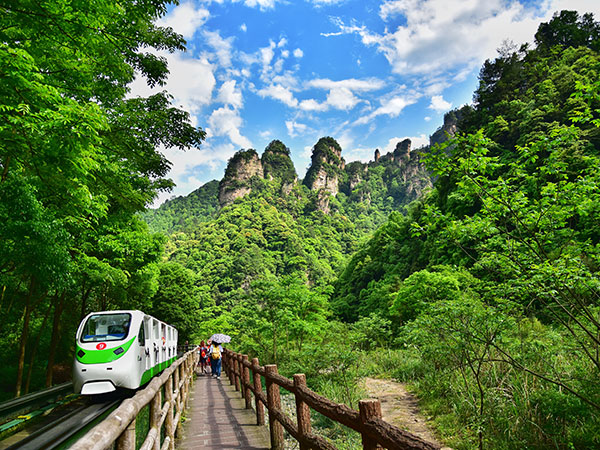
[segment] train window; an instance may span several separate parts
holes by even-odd
[[[124,339],[128,334],[131,321],[131,314],[127,313],[118,313],[116,314],[97,314],[89,317],[85,324],[80,338],[81,342],[92,342],[115,341]]]
[[[144,322],[142,321],[138,335],[138,342],[140,346],[144,346],[145,344],[145,337]]]
[[[153,320],[153,327],[154,335],[154,339],[158,339],[159,338],[159,334],[158,323],[156,320]]]

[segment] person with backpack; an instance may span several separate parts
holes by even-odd
[[[217,377],[215,378],[220,379],[222,361],[222,357],[223,347],[217,342],[213,341],[210,347],[208,352],[210,356],[211,362],[212,373],[212,377]]]
[[[199,363],[201,370],[201,374],[207,373],[207,370],[209,366],[209,348],[206,346],[204,341],[201,341],[201,343],[199,349]]]

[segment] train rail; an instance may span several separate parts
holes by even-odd
[[[40,407],[43,407],[61,397],[73,392],[73,384],[71,381],[66,383],[60,384],[47,389],[25,395],[0,404],[0,421],[7,418],[16,416],[21,413],[28,412]]]
[[[93,423],[119,405],[122,399],[115,399],[114,397],[109,400],[99,403],[90,403],[88,399],[82,399],[74,408],[69,411],[62,411],[54,416],[49,422],[44,424],[41,428],[29,433],[25,432],[18,433],[5,441],[0,442],[0,449],[7,450],[22,450],[55,449],[60,448]]]

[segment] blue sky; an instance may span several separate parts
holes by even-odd
[[[207,138],[200,148],[186,151],[161,149],[173,164],[169,176],[178,184],[174,191],[159,196],[154,206],[173,196],[186,195],[208,181],[222,178],[228,159],[239,149],[255,148],[260,155],[272,139],[279,139],[289,148],[299,177],[303,178],[309,164],[312,146],[323,136],[332,136],[340,143],[345,161],[370,161],[377,147],[384,153],[392,150],[397,142],[407,137],[413,140],[413,149],[427,143],[429,136],[442,124],[444,112],[471,102],[479,70],[485,59],[492,58],[507,39],[516,43],[531,42],[540,22],[549,20],[555,10],[568,9],[594,13],[600,19],[600,0],[203,0],[190,0],[173,7],[158,23],[172,28],[184,36],[188,43],[186,53],[162,54],[169,62],[170,78],[163,88],[174,96],[174,103],[190,112],[193,123],[207,131]],[[132,95],[147,95],[152,92],[139,77],[132,85]]]

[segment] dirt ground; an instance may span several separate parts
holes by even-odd
[[[379,399],[381,404],[383,420],[393,425],[405,430],[418,436],[425,440],[442,446],[442,443],[437,440],[433,432],[428,425],[425,418],[420,413],[416,399],[412,394],[408,392],[403,384],[389,380],[376,379],[367,377],[363,379],[363,387],[370,397]],[[443,450],[452,450],[448,447],[443,447]]]

